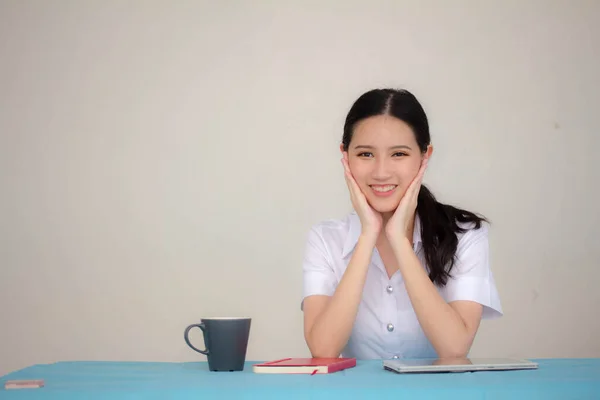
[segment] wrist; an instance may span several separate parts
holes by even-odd
[[[374,247],[377,241],[379,234],[378,232],[372,231],[362,231],[360,235],[358,241]]]
[[[394,252],[400,254],[406,251],[412,251],[413,249],[411,241],[404,235],[388,235],[388,240],[394,250]]]
[[[385,234],[388,240],[391,242],[407,239],[405,240],[409,240],[407,234],[409,233],[405,230],[400,230],[393,226],[387,225],[385,230]]]

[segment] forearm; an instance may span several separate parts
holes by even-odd
[[[418,259],[407,239],[403,238],[396,241],[392,245],[410,299],[418,320],[425,334],[433,346],[440,358],[455,357],[464,357],[468,352],[471,340],[466,324],[461,317],[441,296]]]
[[[338,357],[349,339],[361,299],[368,269],[375,244],[376,238],[365,236],[361,236],[355,248],[354,252],[345,272],[332,297],[323,312],[318,316],[309,333],[309,346],[314,357]]]

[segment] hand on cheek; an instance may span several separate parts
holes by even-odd
[[[360,219],[363,233],[369,235],[376,237],[378,236],[382,226],[382,218],[381,214],[375,211],[369,204],[364,194],[358,185],[350,170],[347,153],[344,153],[344,156],[341,161],[344,167],[345,179],[350,193],[352,204]]]
[[[422,181],[428,162],[428,157],[424,157],[422,161],[418,172],[406,190],[400,202],[393,215],[388,222],[385,229],[389,240],[391,241],[401,237],[408,237],[409,228],[409,224],[416,210],[418,195],[421,187]]]

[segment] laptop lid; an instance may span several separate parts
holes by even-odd
[[[449,372],[459,372],[501,370],[538,369],[538,364],[529,360],[505,358],[471,358],[449,359],[423,358],[425,359],[405,359],[383,360],[383,367],[387,370],[400,373]]]

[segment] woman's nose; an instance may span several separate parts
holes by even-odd
[[[383,180],[389,178],[391,175],[390,170],[390,166],[388,160],[381,158],[377,159],[376,160],[374,168],[373,175],[374,179]]]

